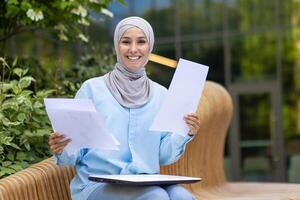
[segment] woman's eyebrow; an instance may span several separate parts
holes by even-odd
[[[121,39],[132,39],[132,38],[128,36],[125,36],[121,37]],[[144,36],[139,36],[136,38],[141,39],[146,39],[146,37]]]
[[[120,38],[122,39],[132,39],[129,37],[124,36],[122,37]]]

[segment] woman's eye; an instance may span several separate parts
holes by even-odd
[[[141,44],[145,44],[146,42],[146,40],[139,40],[138,43]]]
[[[129,44],[129,42],[130,41],[124,40],[120,43],[125,44]]]

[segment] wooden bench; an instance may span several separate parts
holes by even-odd
[[[300,199],[300,184],[276,183],[240,183],[242,182],[231,183],[226,181],[224,173],[224,147],[226,135],[232,115],[233,108],[231,98],[227,91],[220,85],[213,82],[207,81],[199,105],[197,113],[199,114],[201,122],[201,128],[198,134],[189,144],[184,155],[179,161],[172,165],[162,167],[161,172],[167,174],[171,174],[202,177],[204,181],[194,184],[184,186],[194,193],[197,199],[206,200],[272,200],[293,200]],[[51,157],[15,174],[0,180],[0,200],[65,200],[70,199],[70,193],[69,184],[75,172],[73,167],[56,167]],[[160,62],[162,58],[165,64],[173,66],[176,62],[169,59],[165,60],[161,57],[151,56],[152,61]]]

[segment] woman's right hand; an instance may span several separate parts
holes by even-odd
[[[48,144],[49,144],[51,151],[55,154],[61,154],[64,149],[71,140],[64,135],[56,132],[55,132],[50,135]]]

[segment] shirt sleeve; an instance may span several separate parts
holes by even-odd
[[[87,82],[84,82],[81,86],[79,90],[77,92],[75,96],[75,99],[83,99],[90,98],[90,94],[89,89]]]
[[[87,151],[87,149],[83,148],[76,152],[75,154],[69,155],[66,150],[62,150],[64,151],[60,154],[54,154],[54,158],[55,164],[60,166],[63,165],[74,165],[80,161],[86,153]]]
[[[188,135],[184,136],[177,133],[176,133],[167,132],[162,134],[160,148],[160,156],[159,154],[160,161],[160,165],[166,165],[171,164],[177,161],[181,156],[184,153],[187,143],[193,139],[193,136]]]

